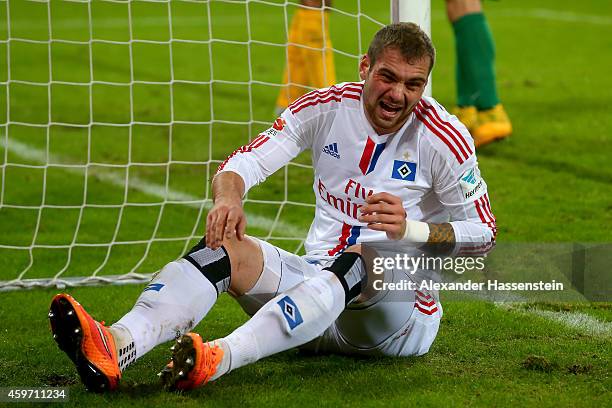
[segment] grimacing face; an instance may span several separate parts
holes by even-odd
[[[387,134],[392,133],[400,129],[406,121],[415,106],[422,96],[428,79],[430,61],[428,57],[424,57],[411,63],[405,60],[400,51],[394,48],[386,48],[378,57],[375,64],[371,67],[369,55],[364,55],[360,62],[360,78],[365,81],[363,93],[364,105],[366,116],[374,129],[378,134]]]

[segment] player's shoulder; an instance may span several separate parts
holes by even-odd
[[[421,139],[421,145],[428,149],[436,152],[445,158],[448,163],[455,167],[462,167],[467,163],[475,161],[475,148],[473,139],[466,127],[453,115],[449,113],[446,109],[433,98],[424,96],[418,103],[414,110],[414,113],[420,128],[419,135]]]
[[[289,105],[288,110],[295,116],[303,120],[314,116],[343,108],[359,108],[361,96],[363,89],[363,82],[344,82],[325,88],[317,89],[307,93]]]

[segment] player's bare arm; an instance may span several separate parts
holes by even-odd
[[[359,221],[368,223],[368,228],[373,230],[386,232],[387,236],[390,240],[397,240],[401,239],[405,236],[408,225],[407,215],[400,198],[390,193],[383,192],[371,195],[366,200],[366,205],[360,208],[361,214]],[[436,224],[428,222],[429,232],[426,243],[434,243],[455,244],[455,235],[452,226],[448,223]]]
[[[213,198],[214,204],[207,217],[206,224],[206,245],[212,249],[218,249],[222,244],[224,238],[229,240],[235,237],[241,241],[244,239],[246,227],[246,217],[242,205],[242,199],[245,189],[244,180],[236,173],[229,171],[218,174],[213,181]]]

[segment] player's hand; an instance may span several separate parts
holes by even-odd
[[[222,246],[223,239],[231,240],[235,237],[241,241],[244,239],[246,227],[246,217],[243,210],[241,200],[235,200],[217,199],[207,216],[206,227],[206,246],[214,250]]]
[[[402,238],[404,234],[406,226],[406,212],[400,198],[389,193],[384,192],[371,195],[365,199],[367,204],[359,208],[361,214],[358,218],[359,221],[367,223],[367,227],[373,230],[386,232],[387,237],[392,240],[398,240]]]

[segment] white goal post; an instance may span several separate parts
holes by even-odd
[[[248,143],[273,121],[275,98],[281,88],[291,18],[301,6],[297,0],[101,0],[0,0],[0,260],[0,291],[41,287],[142,283],[166,263],[184,253],[201,237],[205,216],[212,203],[210,181],[218,165],[235,148]],[[248,193],[245,203],[250,233],[296,252],[301,252],[314,204],[308,175],[312,172],[307,158],[298,158],[273,176],[265,189]],[[357,80],[357,64],[372,34],[381,26],[391,21],[414,21],[430,33],[430,0],[334,0],[328,11],[338,82]]]

